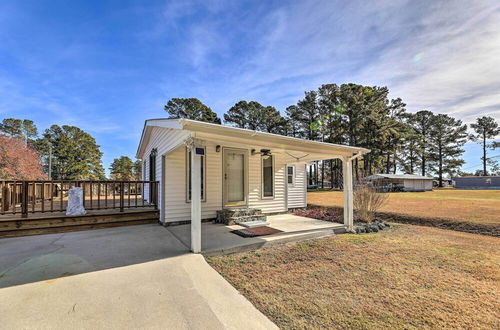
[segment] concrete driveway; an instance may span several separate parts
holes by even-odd
[[[209,266],[201,255],[194,255],[166,229],[158,225],[142,225],[89,231],[5,239],[0,239],[0,329],[36,328],[86,328],[90,329],[109,328],[167,328],[190,329],[264,329],[277,328],[273,324],[214,270]]]

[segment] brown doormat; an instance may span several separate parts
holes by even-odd
[[[242,237],[251,237],[264,236],[282,232],[282,231],[277,229],[265,226],[264,226],[259,227],[247,228],[243,229],[230,231],[233,233],[238,235]]]

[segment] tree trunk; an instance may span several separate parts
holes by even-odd
[[[413,158],[414,157],[413,152],[414,151],[410,150],[410,174],[413,174],[414,173],[414,169]]]
[[[322,163],[321,168],[321,188],[324,189],[324,181],[325,171],[325,167],[324,160],[322,160],[321,165]]]
[[[425,176],[426,170],[425,172],[426,168],[426,158],[423,152],[422,157],[422,167],[421,165],[422,172],[422,176]]]
[[[359,179],[359,167],[358,158],[356,158],[355,161],[355,176],[354,176],[356,183]]]
[[[315,180],[314,184],[318,187],[319,175],[319,168],[318,170],[319,166],[318,161],[316,161],[315,164],[315,170],[314,168],[315,176]]]
[[[394,157],[393,170],[393,174],[396,174],[397,168],[396,158],[396,154],[395,152]]]
[[[334,181],[334,175],[333,160],[331,159],[329,160],[330,170],[330,189],[333,189]]]
[[[442,176],[443,172],[442,166],[443,166],[442,146],[440,144],[439,147],[439,174],[438,172],[439,178],[439,187],[443,187],[443,180]]]
[[[389,174],[390,172],[390,154],[388,151],[386,158],[386,174]]]
[[[487,167],[486,160],[487,162],[486,153],[486,133],[483,133],[483,176],[487,176]]]

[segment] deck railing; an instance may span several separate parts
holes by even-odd
[[[34,181],[28,181],[2,180],[0,184],[0,215],[11,214],[19,214],[23,217],[27,217],[31,213],[66,212],[68,192],[72,187],[81,187],[83,191],[85,209],[90,210],[117,209],[121,212],[128,208],[153,207],[157,210],[158,192],[158,181],[80,181],[58,180],[46,181],[42,180]],[[143,197],[146,191],[148,196]]]

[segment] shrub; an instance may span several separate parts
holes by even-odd
[[[354,191],[354,197],[353,202],[357,217],[362,221],[367,223],[371,223],[375,216],[375,212],[379,210],[387,200],[388,196],[386,193],[379,192],[372,186],[361,184],[357,185]]]

